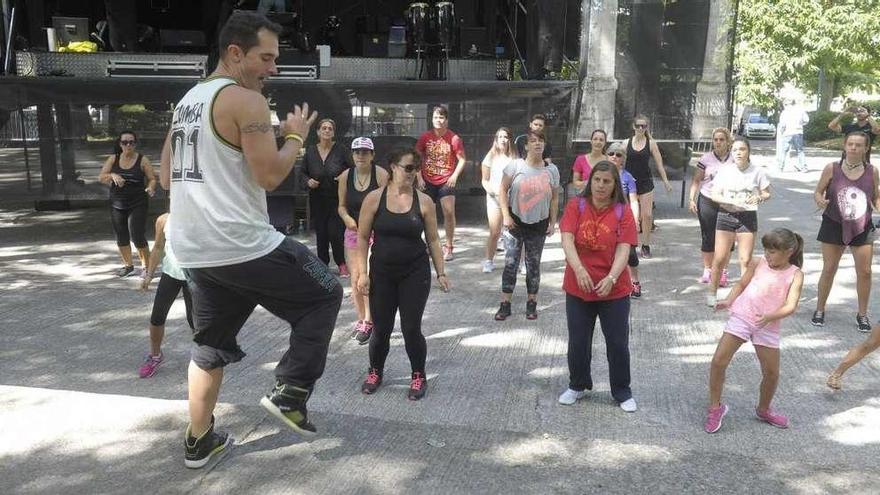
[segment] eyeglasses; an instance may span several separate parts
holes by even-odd
[[[623,153],[619,152],[611,152],[613,153],[609,153],[609,157],[614,156],[614,157],[623,158],[625,155]]]
[[[648,125],[646,124],[636,124],[634,127],[638,129],[647,129],[648,127]]]
[[[135,140],[121,140],[120,143],[120,145],[125,146],[133,146],[137,143],[136,142]]]

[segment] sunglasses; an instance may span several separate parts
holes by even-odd
[[[648,127],[648,125],[646,124],[637,124],[633,127],[640,129],[647,129]]]
[[[619,152],[613,152],[608,154],[610,155],[608,156],[615,156],[613,157],[623,158],[625,155],[623,153]]]
[[[120,143],[120,145],[125,146],[133,146],[137,143],[136,142],[135,140],[121,140]]]
[[[405,172],[410,173],[420,170],[420,165],[414,165],[410,164],[412,165],[401,166],[401,167]]]

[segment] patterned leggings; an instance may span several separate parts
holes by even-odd
[[[525,230],[517,225],[510,229],[505,229],[502,235],[505,247],[505,264],[502,276],[502,293],[512,294],[516,285],[517,273],[523,248],[525,252],[526,279],[527,293],[533,295],[538,293],[540,278],[540,263],[546,236],[546,222],[541,222],[545,226],[544,230],[531,229]]]

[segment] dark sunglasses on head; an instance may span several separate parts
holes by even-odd
[[[648,125],[646,124],[637,124],[633,127],[640,129],[647,129],[648,127]]]
[[[132,145],[132,146],[136,144],[136,141],[134,140],[121,140],[119,144],[125,146]]]
[[[623,153],[619,152],[613,152],[608,154],[610,155],[608,156],[614,156],[620,158],[624,157],[625,156]]]

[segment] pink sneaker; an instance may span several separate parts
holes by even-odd
[[[703,284],[707,284],[710,282],[711,278],[711,269],[709,268],[704,268],[703,274],[699,280],[699,282]]]
[[[345,263],[344,263],[338,266],[339,273],[340,278],[348,278],[350,277],[350,273]]]
[[[139,376],[142,378],[148,378],[154,376],[160,364],[163,362],[164,358],[163,354],[160,352],[159,356],[154,356],[147,354],[145,358],[144,363],[139,369]]]
[[[373,323],[369,321],[363,321],[357,331],[355,338],[360,345],[368,344],[373,328]]]
[[[728,270],[724,269],[720,277],[719,284],[720,287],[727,287],[728,285]]]
[[[708,433],[714,433],[718,431],[722,425],[723,419],[729,409],[727,405],[721,404],[713,408],[709,408],[707,418],[703,429]]]
[[[761,420],[770,424],[775,427],[783,429],[788,428],[789,424],[789,420],[786,416],[779,413],[775,412],[771,409],[767,409],[766,411],[762,412],[756,409],[755,412],[757,417]]]

